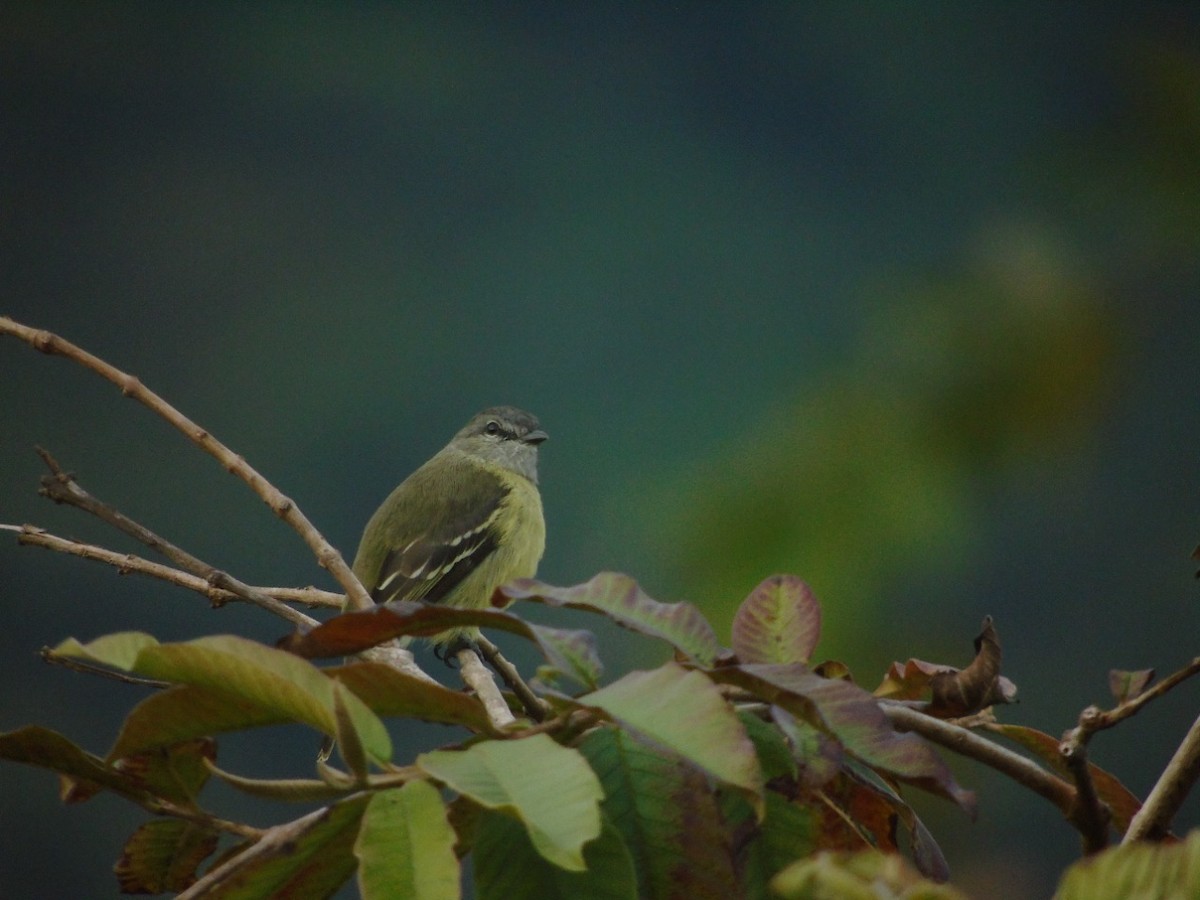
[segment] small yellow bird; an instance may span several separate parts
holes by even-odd
[[[487,608],[495,589],[516,578],[533,577],[545,548],[545,526],[536,470],[539,445],[548,438],[534,415],[511,406],[496,406],[480,411],[447,445],[401,483],[380,506],[365,527],[353,565],[354,572],[375,601],[417,600],[464,608]],[[430,639],[441,652],[453,643],[479,637],[477,628],[453,628]]]

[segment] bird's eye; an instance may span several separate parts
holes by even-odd
[[[485,427],[485,432],[490,435],[494,435],[499,433],[501,429],[499,423],[494,420],[490,420]]]

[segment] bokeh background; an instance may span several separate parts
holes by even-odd
[[[374,505],[480,407],[504,401],[534,409],[552,436],[541,457],[550,542],[540,576],[565,585],[607,568],[633,573],[656,598],[700,602],[725,638],[736,601],[776,570],[805,576],[825,604],[824,656],[842,659],[870,686],[893,658],[965,663],[983,615],[994,615],[1022,701],[1002,717],[1060,734],[1089,702],[1105,702],[1110,667],[1171,670],[1197,654],[1198,590],[1189,553],[1199,539],[1200,13],[1192,3],[660,4],[618,3],[176,4],[13,2],[0,9],[0,313],[58,332],[134,374],[251,460],[349,556]],[[93,491],[213,564],[254,583],[332,586],[299,541],[242,486],[155,417],[82,368],[0,341],[0,519],[135,549],[80,514],[40,501],[34,443],[46,446]],[[199,597],[0,540],[0,729],[44,723],[102,754],[138,691],[43,665],[36,650],[63,638],[139,628],[167,640],[228,631],[273,641],[282,625],[246,607],[210,611]],[[64,809],[49,774],[6,764],[0,770],[0,895],[111,897],[110,866],[142,814],[109,797]],[[976,824],[938,802],[921,804],[961,886],[977,897],[1047,896],[1078,844],[1047,804],[975,766],[955,768],[981,796]],[[1143,796],[1196,713],[1200,692],[1190,684],[1092,745],[1095,758]],[[277,729],[222,743],[222,763],[249,774],[311,773],[313,735]],[[662,651],[632,635],[600,629],[610,673],[661,662]],[[286,814],[213,789],[212,804],[262,824]],[[398,736],[416,748],[452,738],[433,727]]]

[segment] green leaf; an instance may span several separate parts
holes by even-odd
[[[195,883],[198,866],[215,851],[220,836],[216,830],[186,821],[172,819],[151,821],[140,826],[126,844],[114,869],[122,894],[139,894],[179,893]]]
[[[674,753],[648,743],[616,727],[593,729],[579,745],[605,788],[604,813],[621,833],[636,865],[640,897],[736,897],[745,895],[739,886],[736,844],[749,829],[741,822],[726,821],[710,778],[701,770]],[[740,793],[734,796],[744,813],[743,820],[755,821],[755,812]]]
[[[364,781],[368,774],[368,759],[361,738],[357,730],[354,718],[348,707],[349,699],[353,696],[347,688],[335,679],[333,683],[333,704],[337,728],[336,735],[336,743],[340,754],[350,771],[359,782]]]
[[[789,575],[776,575],[761,582],[742,603],[735,614],[732,627],[733,652],[745,663],[807,663],[818,641],[820,632],[820,608],[809,586],[799,578]]]
[[[288,719],[306,723],[331,736],[336,736],[337,726],[333,700],[334,683],[326,674],[311,664],[289,653],[236,636],[213,636],[182,643],[148,646],[138,655],[134,668],[137,673],[169,681],[200,686],[245,701],[252,706],[284,716]],[[367,753],[376,760],[385,761],[391,756],[391,741],[383,724],[356,696],[347,695],[346,709]]]
[[[359,862],[358,883],[361,896],[366,900],[405,898],[416,900],[456,900],[460,895],[460,870],[454,849],[456,837],[450,825],[439,792],[427,782],[415,779],[398,789],[381,791],[373,795],[364,815],[354,850]]]
[[[818,900],[822,898],[838,898],[842,900],[876,900],[887,897],[927,900],[966,900],[965,895],[947,885],[936,884],[923,878],[899,855],[868,850],[855,853],[839,853],[821,852],[810,858],[796,862],[779,873],[771,882],[772,894],[787,900]]]
[[[754,747],[737,715],[709,678],[699,672],[686,670],[673,662],[658,669],[632,673],[598,691],[577,698],[578,704],[602,710],[614,719],[670,749],[719,780],[744,792],[759,816],[763,811],[763,775]]]
[[[597,688],[604,668],[597,652],[595,635],[585,630],[551,628],[530,623],[530,627],[534,633],[551,667],[561,674],[571,678],[589,690]]]
[[[479,742],[462,751],[435,751],[418,756],[416,763],[423,771],[485,807],[512,813],[524,823],[534,846],[549,861],[565,869],[578,871],[584,867],[582,846],[600,833],[599,803],[603,793],[594,773],[577,751],[560,746],[543,733],[518,740]]]
[[[176,685],[151,695],[137,704],[128,714],[107,758],[111,760],[132,756],[205,736],[291,721],[291,717],[282,711],[261,706],[245,698],[234,696],[220,689],[189,685]]]
[[[810,789],[818,788],[835,778],[842,770],[846,755],[843,747],[834,737],[803,719],[798,718],[779,706],[771,706],[771,718],[791,745],[793,757],[799,764],[798,781],[804,787]]]
[[[148,799],[147,791],[134,777],[108,765],[98,757],[86,752],[58,733],[38,726],[25,726],[14,731],[0,734],[0,759],[23,763],[50,770],[68,778],[82,782],[87,786],[106,788],[140,803]]]
[[[684,602],[668,604],[649,598],[632,578],[620,573],[602,572],[585,583],[569,587],[556,587],[531,579],[521,579],[499,589],[503,595],[513,599],[535,600],[554,606],[602,613],[620,625],[636,632],[665,640],[685,655],[701,665],[710,666],[724,652],[711,626],[695,606]]]
[[[754,745],[766,781],[781,777],[795,779],[798,773],[797,766],[787,739],[779,728],[764,721],[749,711],[739,711],[738,717]]]
[[[477,732],[488,734],[497,733],[478,699],[427,680],[406,674],[386,665],[368,662],[357,662],[342,666],[322,670],[329,676],[338,680],[353,692],[378,716],[398,716],[445,724],[460,725]]]
[[[260,900],[265,897],[321,898],[330,896],[351,877],[358,863],[352,851],[369,797],[357,795],[294,821],[268,829],[259,841],[246,847],[240,854],[222,862],[223,876],[218,887],[211,888],[202,895],[208,900]]]
[[[674,800],[687,789],[688,767],[677,756],[669,755],[617,727],[602,727],[590,731],[578,746],[599,778],[604,791],[603,810],[606,818],[619,830],[635,864],[640,897],[666,897],[673,888],[673,872],[685,866],[681,851],[684,826],[681,807]]]
[[[586,845],[584,852],[586,871],[568,871],[548,863],[532,844],[526,831],[512,818],[498,813],[484,812],[478,821],[473,855],[475,888],[479,900],[627,900],[639,897],[631,856],[619,832],[609,821],[604,821],[600,836]]]
[[[1173,844],[1136,843],[1112,848],[1079,861],[1068,868],[1061,879],[1054,900],[1127,900],[1131,898],[1173,900],[1200,896],[1200,831],[1192,830],[1183,841]]]
[[[1112,774],[1089,762],[1088,770],[1099,798],[1109,807],[1112,814],[1112,825],[1123,835],[1142,803]],[[1059,750],[1059,740],[1039,730],[1023,726],[996,723],[988,726],[988,730],[1001,735],[1017,743],[1037,756],[1058,774],[1069,779],[1073,777],[1065,763]]]
[[[324,802],[345,796],[350,787],[335,785],[323,780],[311,779],[254,779],[241,776],[222,770],[214,765],[209,765],[210,772],[226,784],[246,794],[276,801],[301,803]]]
[[[751,848],[752,855],[756,856],[765,881],[796,860],[808,857],[818,846],[820,820],[811,807],[790,801],[779,793],[767,791],[767,813]]]
[[[713,670],[712,677],[720,682],[734,684],[751,692],[766,702],[777,705],[834,735],[847,751],[871,766],[953,800],[970,813],[974,812],[974,796],[956,783],[948,767],[932,749],[917,736],[896,731],[871,694],[847,681],[822,678],[800,664],[787,665],[744,665],[723,667]]]
[[[210,774],[209,764],[216,758],[216,742],[209,738],[197,738],[167,747],[161,747],[117,761],[114,767],[128,775],[154,795],[183,806],[192,806]]]
[[[80,659],[113,667],[125,671],[132,671],[138,655],[146,648],[158,645],[158,641],[150,635],[142,632],[121,632],[103,636],[85,644],[74,638],[67,638],[51,651],[54,655]]]

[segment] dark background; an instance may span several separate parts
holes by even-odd
[[[790,570],[810,580],[825,607],[822,655],[842,659],[870,687],[893,658],[965,663],[983,615],[994,615],[1022,702],[1001,716],[1059,735],[1088,703],[1106,703],[1108,669],[1156,667],[1163,675],[1197,654],[1197,588],[1188,554],[1200,538],[1197,294],[1200,276],[1200,16],[1191,4],[878,4],[5,4],[0,18],[0,313],[62,334],[140,378],[243,455],[292,498],[348,557],[374,505],[480,407],[509,402],[535,410],[552,436],[541,455],[549,544],[540,576],[567,585],[608,567],[633,573],[654,597],[700,602],[726,639],[733,607],[765,575]],[[178,433],[89,373],[11,340],[0,342],[0,519],[135,549],[85,517],[38,499],[35,443],[46,446],[94,492],[201,557],[253,583],[332,586],[295,535]],[[128,628],[167,640],[228,631],[273,641],[286,628],[251,608],[208,609],[202,598],[9,541],[0,542],[0,729],[41,722],[102,754],[139,691],[42,665],[38,647]],[[109,797],[62,809],[49,774],[0,765],[0,895],[112,896],[110,866],[142,814]],[[975,825],[942,802],[920,803],[961,885],[977,897],[1047,896],[1078,842],[1053,808],[972,764],[955,770],[981,797]],[[1093,744],[1093,758],[1143,796],[1195,715],[1197,688],[1187,685]],[[311,775],[313,734],[279,729],[222,742],[222,764],[252,775]],[[662,650],[627,633],[600,629],[610,675],[661,662]],[[263,825],[293,814],[212,789],[212,806]],[[412,735],[402,755],[455,737],[433,727]]]

